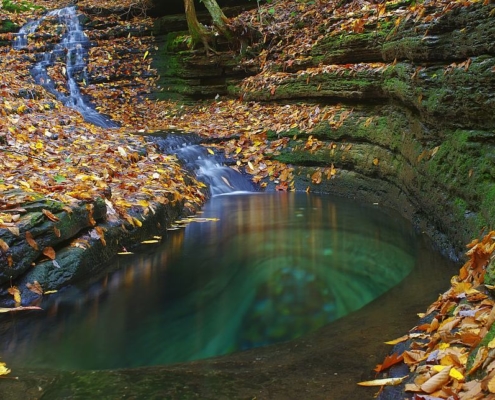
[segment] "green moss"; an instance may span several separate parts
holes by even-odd
[[[186,31],[181,32],[171,32],[166,35],[166,42],[164,47],[165,51],[170,52],[176,52],[185,51],[189,49],[192,43],[191,40],[192,40],[190,34]]]
[[[495,324],[492,324],[489,330],[478,345],[474,350],[470,352],[466,365],[466,371],[468,371],[472,368],[477,354],[481,347],[486,347],[489,342],[495,338]],[[474,373],[469,375],[469,380],[478,379],[482,379],[487,372],[485,368],[480,368]]]
[[[19,26],[11,21],[9,20],[1,20],[0,23],[0,33],[16,32],[19,28]]]
[[[39,6],[27,1],[18,1],[6,0],[2,0],[2,9],[8,12],[15,13],[17,13],[32,10],[44,10],[44,7]]]

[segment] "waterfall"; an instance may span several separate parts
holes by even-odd
[[[43,20],[52,17],[57,18],[58,22],[64,25],[65,31],[60,42],[50,50],[37,54],[37,61],[31,71],[34,80],[52,94],[65,105],[80,112],[86,121],[105,128],[113,128],[119,126],[113,121],[99,113],[89,104],[84,99],[79,88],[78,81],[88,82],[87,67],[88,49],[90,45],[90,41],[83,31],[75,7],[72,6],[51,11],[36,21],[31,21],[25,24],[16,35],[13,45],[14,49],[21,49],[27,47],[28,36],[36,31]],[[59,60],[64,63],[67,93],[60,92],[48,73],[48,68],[54,65]]]
[[[179,160],[183,162],[185,168],[195,173],[197,179],[208,185],[212,196],[229,193],[238,192],[252,192],[256,190],[252,182],[246,177],[237,171],[225,165],[228,161],[220,154],[210,154],[204,146],[200,145],[201,139],[199,136],[187,134],[179,134],[169,133],[164,136],[156,136],[150,137],[150,140],[155,143],[162,152],[169,154],[175,154]]]

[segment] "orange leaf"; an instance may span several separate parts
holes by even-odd
[[[43,254],[52,260],[54,260],[56,258],[56,254],[54,249],[51,247],[45,247],[42,252],[43,252]]]
[[[399,355],[395,352],[394,354],[386,356],[383,363],[376,366],[374,370],[378,373],[379,373],[402,361],[403,361],[403,354]]]
[[[1,238],[0,240],[0,250],[1,250],[6,253],[9,249],[9,245],[4,241]]]
[[[55,226],[53,226],[53,229],[56,237],[59,238],[61,237],[61,233],[59,229]]]
[[[93,204],[86,204],[86,208],[88,212],[88,219],[91,225],[95,226],[96,224],[96,222],[94,218],[93,219],[93,214],[94,208]]]
[[[31,233],[32,232],[26,231],[25,236],[28,243],[33,249],[38,250],[39,248],[37,243],[34,239]]]
[[[52,221],[55,222],[59,221],[59,218],[57,217],[52,213],[48,210],[44,209],[42,209],[42,213],[48,218]]]

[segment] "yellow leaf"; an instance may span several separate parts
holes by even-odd
[[[209,148],[207,148],[208,153],[212,155],[214,155],[215,154],[213,150]]]
[[[143,59],[144,61],[149,54],[149,51],[146,51],[143,57]]]
[[[378,166],[379,162],[379,159],[375,157],[373,160],[373,165]]]
[[[402,376],[404,377],[394,378],[390,378],[378,379],[370,381],[359,382],[358,385],[363,386],[385,386],[383,385],[392,386],[399,385],[403,380],[407,378],[407,376]]]
[[[493,377],[492,377],[488,383],[487,387],[490,393],[495,393],[495,376]]]
[[[141,241],[141,244],[149,244],[158,243],[161,241],[154,239],[150,240],[147,240]]]
[[[41,310],[43,309],[37,306],[28,306],[24,307],[20,306],[19,307],[9,308],[0,307],[0,313],[5,313],[14,311],[33,310]]]
[[[46,295],[53,294],[59,292],[56,290],[50,290],[45,292],[44,291],[44,295]]]
[[[134,217],[132,217],[133,223],[134,221],[135,226],[140,227],[142,226],[142,222],[138,219]]]
[[[2,362],[1,364],[0,362],[0,375],[6,375],[10,373],[11,371],[10,369],[6,367],[6,364]]]
[[[15,286],[8,288],[8,293],[12,295],[16,304],[16,305],[20,305],[21,301],[21,297],[19,289]]]
[[[251,170],[254,170],[254,168],[253,164],[249,161],[248,160],[248,165]]]
[[[457,380],[464,380],[464,377],[461,372],[459,372],[456,368],[452,368],[449,373],[449,375],[453,378]]]
[[[409,337],[409,335],[405,335],[393,340],[385,342],[384,342],[385,344],[394,345],[401,342],[406,341]]]
[[[141,206],[145,208],[149,206],[149,202],[145,200],[141,199],[140,201],[139,199],[137,203]]]

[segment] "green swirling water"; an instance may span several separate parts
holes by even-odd
[[[167,364],[200,359],[290,340],[313,331],[362,307],[404,280],[416,265],[417,255],[416,234],[407,221],[376,206],[365,206],[343,199],[304,193],[252,193],[220,196],[211,199],[197,221],[170,233],[162,244],[147,246],[142,253],[118,258],[112,267],[114,271],[90,285],[74,287],[46,298],[42,306],[46,311],[25,318],[16,316],[3,326],[0,353],[9,366],[24,365],[76,369],[102,369]]]

